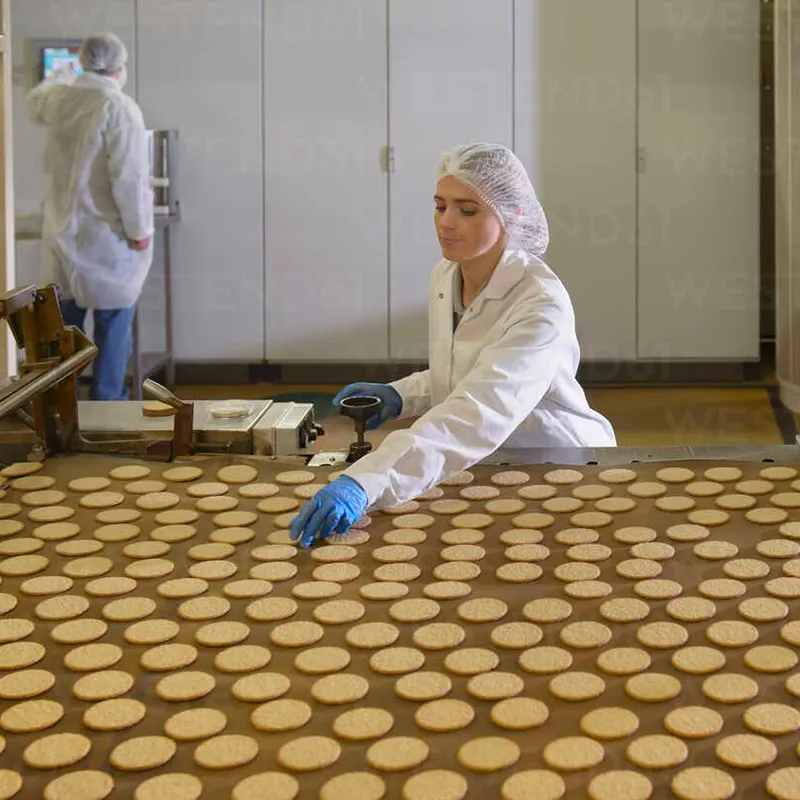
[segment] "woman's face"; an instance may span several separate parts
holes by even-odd
[[[500,222],[492,210],[481,201],[477,194],[453,177],[447,176],[438,182],[434,198],[435,206],[434,220],[443,256],[448,260],[464,263],[483,255],[495,248],[501,249],[505,247],[505,233]]]

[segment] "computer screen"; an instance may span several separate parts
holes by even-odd
[[[60,69],[67,67],[71,64],[77,76],[83,72],[78,59],[79,45],[73,46],[49,46],[42,48],[42,77],[45,78],[51,77],[53,73]]]

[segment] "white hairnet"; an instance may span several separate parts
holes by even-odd
[[[89,36],[82,44],[79,53],[79,59],[82,66],[85,71],[107,75],[111,75],[115,73],[126,64],[128,56],[126,47],[119,37],[109,31]]]
[[[507,234],[509,249],[520,249],[535,255],[544,254],[549,242],[549,232],[547,219],[523,164],[511,150],[501,145],[481,143],[461,146],[443,156],[437,168],[437,181],[449,176],[459,181],[476,193],[498,218]]]

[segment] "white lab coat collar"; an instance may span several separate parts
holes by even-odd
[[[516,250],[505,250],[486,285],[474,301],[474,309],[476,313],[480,311],[485,302],[492,300],[503,300],[524,277],[527,259],[523,252]],[[453,310],[453,271],[460,268],[457,262],[450,261],[448,268],[440,272],[437,284],[434,288],[434,294],[440,301],[445,308]]]

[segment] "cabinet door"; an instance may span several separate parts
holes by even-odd
[[[386,3],[368,0],[270,0],[264,4],[264,98],[266,182],[265,234],[266,262],[265,304],[266,316],[266,359],[278,361],[356,361],[385,360],[387,353],[387,175],[381,165],[381,152],[387,141],[386,102]]]
[[[260,34],[261,0],[237,0],[235,13],[225,11],[216,0],[193,0],[190,4],[152,0],[137,0],[138,95],[148,128],[174,128],[179,132],[175,191],[181,204],[182,220],[172,229],[175,351],[179,361],[259,361],[263,355],[263,193],[260,88]],[[154,246],[161,252],[163,238],[158,234]],[[159,285],[156,273],[149,285]],[[149,305],[149,288],[142,302]]]
[[[640,84],[639,129],[641,153],[639,192],[639,357],[643,359],[749,359],[758,357],[759,275],[759,90],[760,4],[754,0],[639,0],[639,66]]]
[[[636,0],[536,0],[527,29],[533,38],[517,59],[527,58],[527,64],[521,64],[517,83],[531,82],[529,106],[517,110],[531,117],[532,140],[536,143],[532,157],[537,189],[549,220],[550,246],[543,258],[563,281],[572,298],[584,361],[615,361],[636,358]]]
[[[427,359],[427,310],[429,275],[441,256],[433,225],[433,196],[435,192],[435,168],[442,153],[464,143],[486,141],[513,146],[513,0],[390,0],[389,37],[389,97],[390,143],[394,149],[395,166],[390,178],[390,357],[394,360]]]

